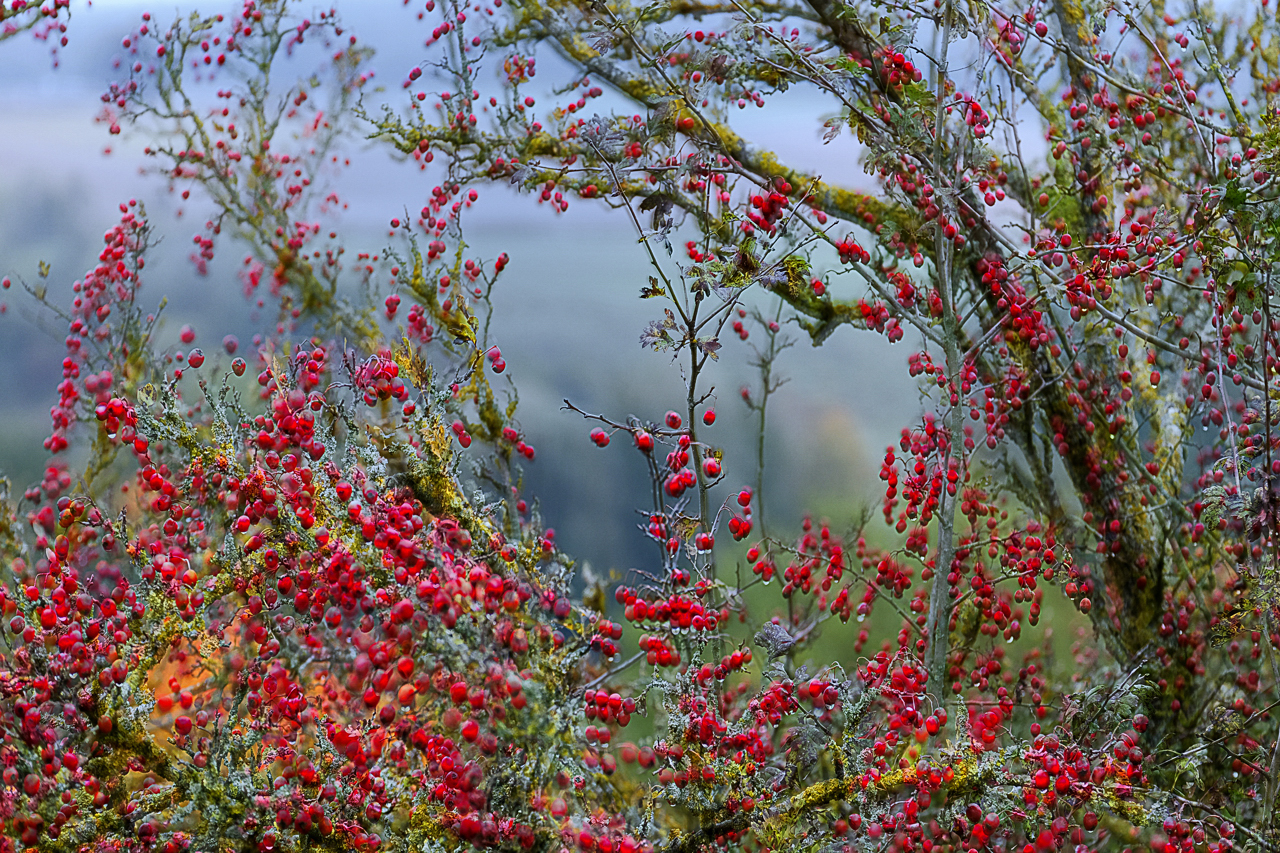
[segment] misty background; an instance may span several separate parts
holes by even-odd
[[[496,289],[493,332],[520,395],[518,418],[538,458],[526,467],[527,494],[537,498],[562,550],[603,570],[643,567],[655,555],[636,526],[649,491],[642,460],[622,435],[602,451],[587,439],[593,424],[560,407],[565,397],[587,411],[659,421],[668,409],[683,409],[682,375],[669,356],[640,349],[639,333],[662,308],[637,297],[651,270],[628,216],[579,199],[561,216],[502,186],[487,187],[464,225],[472,254],[491,259],[504,250],[511,260]],[[207,275],[199,276],[188,259],[192,237],[205,222],[194,192],[183,216],[163,180],[144,173],[143,134],[113,136],[93,120],[122,53],[121,40],[148,10],[160,25],[193,9],[230,12],[231,4],[216,0],[180,6],[99,0],[91,6],[76,4],[56,70],[47,44],[22,35],[0,45],[0,274],[35,282],[38,262],[50,264],[49,297],[56,305],[69,302],[72,284],[94,265],[104,232],[119,218],[119,203],[135,198],[144,203],[161,242],[150,254],[139,297],[145,307],[167,298],[159,344],[177,348],[179,327],[191,323],[207,356],[220,354],[223,335],[236,334],[244,347],[273,324],[244,298],[235,270],[244,249],[224,239]],[[797,344],[782,355],[776,369],[789,379],[770,402],[766,477],[767,515],[772,533],[788,535],[806,512],[830,519],[839,531],[883,493],[877,472],[884,452],[921,411],[917,387],[907,374],[906,356],[918,347],[911,337],[892,347],[879,335],[843,327],[817,350],[794,324],[785,326]],[[49,458],[41,446],[61,375],[65,323],[43,313],[16,288],[0,293],[5,308],[0,318],[0,468],[20,488],[38,480]],[[388,146],[354,138],[345,147],[353,165],[333,182],[349,208],[334,220],[351,256],[386,246],[388,219],[421,207],[440,174],[396,161]],[[824,105],[815,97],[795,92],[732,117],[735,129],[793,165],[852,186],[870,187],[847,136],[822,145]],[[719,420],[699,436],[727,450],[720,500],[755,481],[755,416],[741,401],[739,389],[759,386],[750,348],[726,330],[720,359],[708,372]],[[421,26],[408,26],[410,11],[391,1],[337,4],[347,27],[378,50],[373,65],[393,104],[403,74],[426,57]],[[538,53],[539,83],[549,88],[565,79],[567,66],[547,50]],[[851,284],[840,284],[842,298],[859,292]]]

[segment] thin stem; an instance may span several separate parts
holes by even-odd
[[[1273,746],[1268,776],[1267,795],[1262,812],[1261,829],[1269,833],[1275,819],[1276,798],[1280,790],[1280,733],[1278,733]],[[1276,624],[1272,609],[1267,607],[1266,632],[1263,640],[1276,691],[1280,696],[1280,663],[1277,662],[1273,647],[1272,637],[1275,632]]]
[[[756,509],[756,520],[759,525],[761,536],[766,537],[764,502],[764,482],[767,404],[771,395],[778,388],[773,383],[773,363],[781,348],[778,343],[778,333],[766,324],[769,334],[769,347],[757,363],[761,371],[762,385],[762,393],[758,408],[758,421],[756,451],[756,459],[757,467],[755,483]],[[781,315],[782,303],[779,301],[774,320],[775,325]]]
[[[603,673],[586,684],[583,689],[583,693],[587,690],[592,689],[624,671],[638,661],[644,658],[646,654],[645,652],[638,652],[629,658]]]
[[[1262,301],[1265,325],[1261,335],[1260,355],[1264,385],[1264,439],[1266,464],[1264,470],[1264,510],[1268,544],[1272,550],[1272,569],[1273,575],[1280,566],[1280,548],[1277,544],[1275,494],[1273,489],[1271,396],[1269,390],[1271,372],[1268,368],[1268,342],[1272,332],[1272,322],[1270,306],[1270,293],[1271,273],[1268,265]],[[1266,801],[1263,814],[1263,829],[1269,831],[1274,824],[1276,813],[1276,799],[1280,794],[1280,726],[1278,726],[1271,758]],[[1280,699],[1280,667],[1277,663],[1273,647],[1272,637],[1275,632],[1275,621],[1273,608],[1268,607],[1266,624],[1267,632],[1264,641],[1278,699]]]

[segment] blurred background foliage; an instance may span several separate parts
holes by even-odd
[[[494,333],[520,396],[519,417],[539,457],[526,468],[527,483],[563,550],[605,575],[652,561],[652,547],[636,528],[648,481],[641,457],[618,446],[602,451],[588,441],[589,424],[561,408],[564,397],[589,411],[656,419],[682,400],[681,376],[667,356],[640,349],[638,338],[652,310],[637,297],[651,270],[625,213],[581,203],[558,215],[507,188],[487,189],[465,224],[466,239],[481,257],[507,252],[512,262],[495,291]],[[166,299],[160,343],[177,346],[179,328],[190,323],[207,355],[229,360],[219,342],[231,333],[245,346],[274,319],[245,299],[236,272],[242,255],[226,240],[203,276],[188,259],[192,239],[210,212],[169,192],[164,179],[145,173],[144,135],[111,136],[95,116],[122,55],[121,38],[147,9],[160,20],[198,8],[194,2],[161,9],[129,1],[75,6],[67,47],[52,55],[48,44],[28,38],[11,39],[0,55],[0,273],[36,283],[40,261],[50,264],[45,284],[55,305],[68,301],[72,283],[93,265],[101,234],[119,217],[118,204],[134,197],[144,203],[161,242],[147,269],[141,294],[152,305]],[[816,350],[796,326],[783,325],[795,345],[782,354],[777,371],[787,380],[769,404],[765,513],[776,531],[796,530],[803,515],[829,519],[835,531],[845,531],[878,499],[883,487],[876,475],[884,450],[921,411],[916,384],[905,373],[910,342],[891,347],[882,336],[844,332]],[[39,480],[47,458],[40,450],[60,376],[62,333],[15,290],[1,293],[0,338],[0,468],[19,488]],[[351,164],[331,177],[346,207],[335,219],[349,253],[379,250],[388,243],[387,220],[398,211],[420,207],[432,184],[432,174],[394,160],[389,148],[353,136],[340,152]],[[803,94],[787,95],[773,101],[768,111],[744,111],[740,129],[797,165],[855,186],[874,186],[844,149],[820,144],[824,129]],[[710,439],[726,449],[726,489],[755,484],[756,415],[742,402],[741,389],[760,386],[751,348],[759,333],[745,344],[730,334],[711,378],[719,417]],[[342,8],[345,22],[378,50],[373,63],[386,84],[425,53],[396,21],[408,13],[392,3],[359,3]],[[540,57],[540,80],[550,87],[564,71],[551,53]]]

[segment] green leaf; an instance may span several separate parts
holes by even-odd
[[[833,63],[834,67],[844,72],[854,79],[860,79],[866,76],[867,71],[863,66],[853,59],[847,56],[841,56],[835,59]]]
[[[903,94],[906,99],[920,108],[923,113],[930,114],[935,113],[937,106],[936,99],[931,89],[923,83],[913,83],[903,87]]]
[[[1227,208],[1233,210],[1238,209],[1248,199],[1248,193],[1242,188],[1238,179],[1233,179],[1228,182],[1222,198],[1222,205]]]

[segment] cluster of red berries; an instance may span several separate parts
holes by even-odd
[[[789,564],[783,571],[784,584],[782,590],[783,597],[789,597],[796,591],[806,594],[819,589],[825,592],[830,589],[833,583],[838,583],[842,575],[844,566],[842,548],[838,543],[832,546],[830,542],[824,542],[821,553],[816,553],[810,548],[803,547],[813,538],[806,533],[798,554],[799,559]]]
[[[602,690],[589,690],[584,693],[584,715],[587,720],[595,720],[605,724],[613,724],[623,728],[628,726],[636,709],[636,704],[633,698]],[[612,732],[604,726],[591,725],[586,728],[584,735],[588,742],[596,742],[607,745],[612,739]]]
[[[95,416],[103,425],[109,438],[127,444],[132,444],[136,436],[137,415],[132,404],[127,400],[117,397],[113,397],[104,403],[100,403],[95,406]]]
[[[865,264],[870,262],[871,258],[870,254],[855,240],[850,236],[836,243],[836,248],[839,254],[840,262],[845,263],[861,262]]]
[[[751,663],[753,654],[749,648],[743,648],[723,656],[720,662],[714,666],[708,662],[701,666],[694,677],[699,684],[704,687],[708,686],[713,679],[718,682],[723,681],[732,673]]]
[[[952,439],[931,414],[918,429],[903,429],[900,444],[901,450],[915,458],[911,466],[906,472],[899,467],[893,447],[887,448],[880,475],[887,485],[883,510],[888,523],[891,519],[898,501],[897,492],[900,486],[906,505],[897,515],[896,530],[906,532],[909,519],[918,519],[923,523],[928,523],[937,507],[943,491],[955,495],[960,478],[955,459],[950,459],[950,465],[944,473],[939,463],[947,458],[946,447]]]
[[[982,273],[983,281],[997,299],[997,307],[1004,312],[1003,323],[1006,329],[1033,349],[1050,344],[1056,335],[1045,323],[1043,312],[1031,301],[1017,276],[1011,276],[999,258],[981,259],[975,267]],[[1064,245],[1069,246],[1071,242],[1069,236],[1063,235]]]
[[[423,344],[429,344],[434,340],[435,328],[431,322],[426,308],[417,303],[410,306],[406,321],[410,339]]]
[[[399,378],[399,367],[389,355],[377,355],[369,358],[359,367],[353,378],[356,389],[362,392],[365,404],[372,407],[383,401],[390,399],[403,400],[408,396],[409,391],[403,380]]]
[[[624,605],[624,617],[629,621],[642,624],[665,624],[670,630],[680,632],[691,630],[697,632],[714,630],[722,617],[718,611],[705,605],[698,598],[676,593],[650,600],[640,597],[635,591],[625,587],[619,587],[615,594],[617,600]]]
[[[704,252],[699,249],[697,241],[691,240],[686,242],[686,250],[688,257],[696,263],[701,263],[714,260],[715,256],[714,252]]]
[[[669,637],[645,634],[640,636],[638,643],[640,651],[645,652],[647,664],[663,667],[675,667],[681,664],[681,656]]]
[[[672,472],[663,481],[664,492],[673,499],[681,498],[685,491],[697,485],[697,478],[693,471],[687,468],[682,468]],[[682,451],[687,459],[687,451]]]
[[[753,546],[746,552],[746,559],[752,564],[751,568],[753,573],[760,577],[761,581],[767,584],[771,581],[773,576],[777,570],[776,564],[767,556],[761,560],[761,552],[758,546]]]
[[[789,681],[782,682],[774,681],[761,690],[759,696],[748,704],[748,711],[752,713],[757,726],[777,726],[783,718],[800,708],[794,684]]]
[[[613,658],[618,652],[617,642],[622,636],[622,625],[603,619],[595,625],[595,630],[589,640],[588,647],[594,650],[598,650],[605,659]]]
[[[878,52],[882,65],[882,71],[890,86],[897,87],[909,82],[920,82],[922,78],[922,73],[902,52],[897,50],[891,45],[887,45]]]
[[[727,524],[731,534],[735,541],[740,541],[750,535],[752,529],[751,510],[752,490],[743,488],[736,497],[736,502],[743,511],[743,516],[732,515]]]
[[[743,223],[743,230],[750,234],[753,225],[771,234],[776,231],[776,223],[783,215],[790,201],[787,196],[791,191],[791,185],[782,178],[774,178],[772,189],[766,193],[755,194],[750,197],[750,205],[752,209],[747,211],[746,216],[747,221]]]
[[[58,401],[50,411],[54,429],[44,444],[46,450],[55,455],[68,447],[67,431],[80,417],[77,406],[83,398],[76,382],[89,362],[90,352],[100,347],[114,334],[122,334],[120,324],[129,325],[131,311],[144,261],[139,253],[146,239],[147,223],[130,211],[130,205],[121,204],[121,221],[104,235],[105,246],[98,256],[98,263],[82,280],[74,283],[66,347],[67,354],[63,361],[63,380],[58,387]],[[108,368],[84,377],[83,389],[94,409],[108,401],[116,370]],[[124,353],[112,350],[114,357],[125,358]],[[140,329],[129,329],[130,334],[139,333]],[[111,319],[113,312],[118,315],[114,324]]]
[[[884,334],[891,343],[895,343],[903,338],[904,332],[898,318],[891,315],[887,306],[879,300],[871,302],[859,299],[856,307],[863,322],[867,328]]]
[[[965,112],[964,116],[965,122],[971,128],[975,137],[981,138],[985,136],[991,123],[991,118],[976,99],[966,97],[958,93],[954,96],[957,102],[965,102]]]

